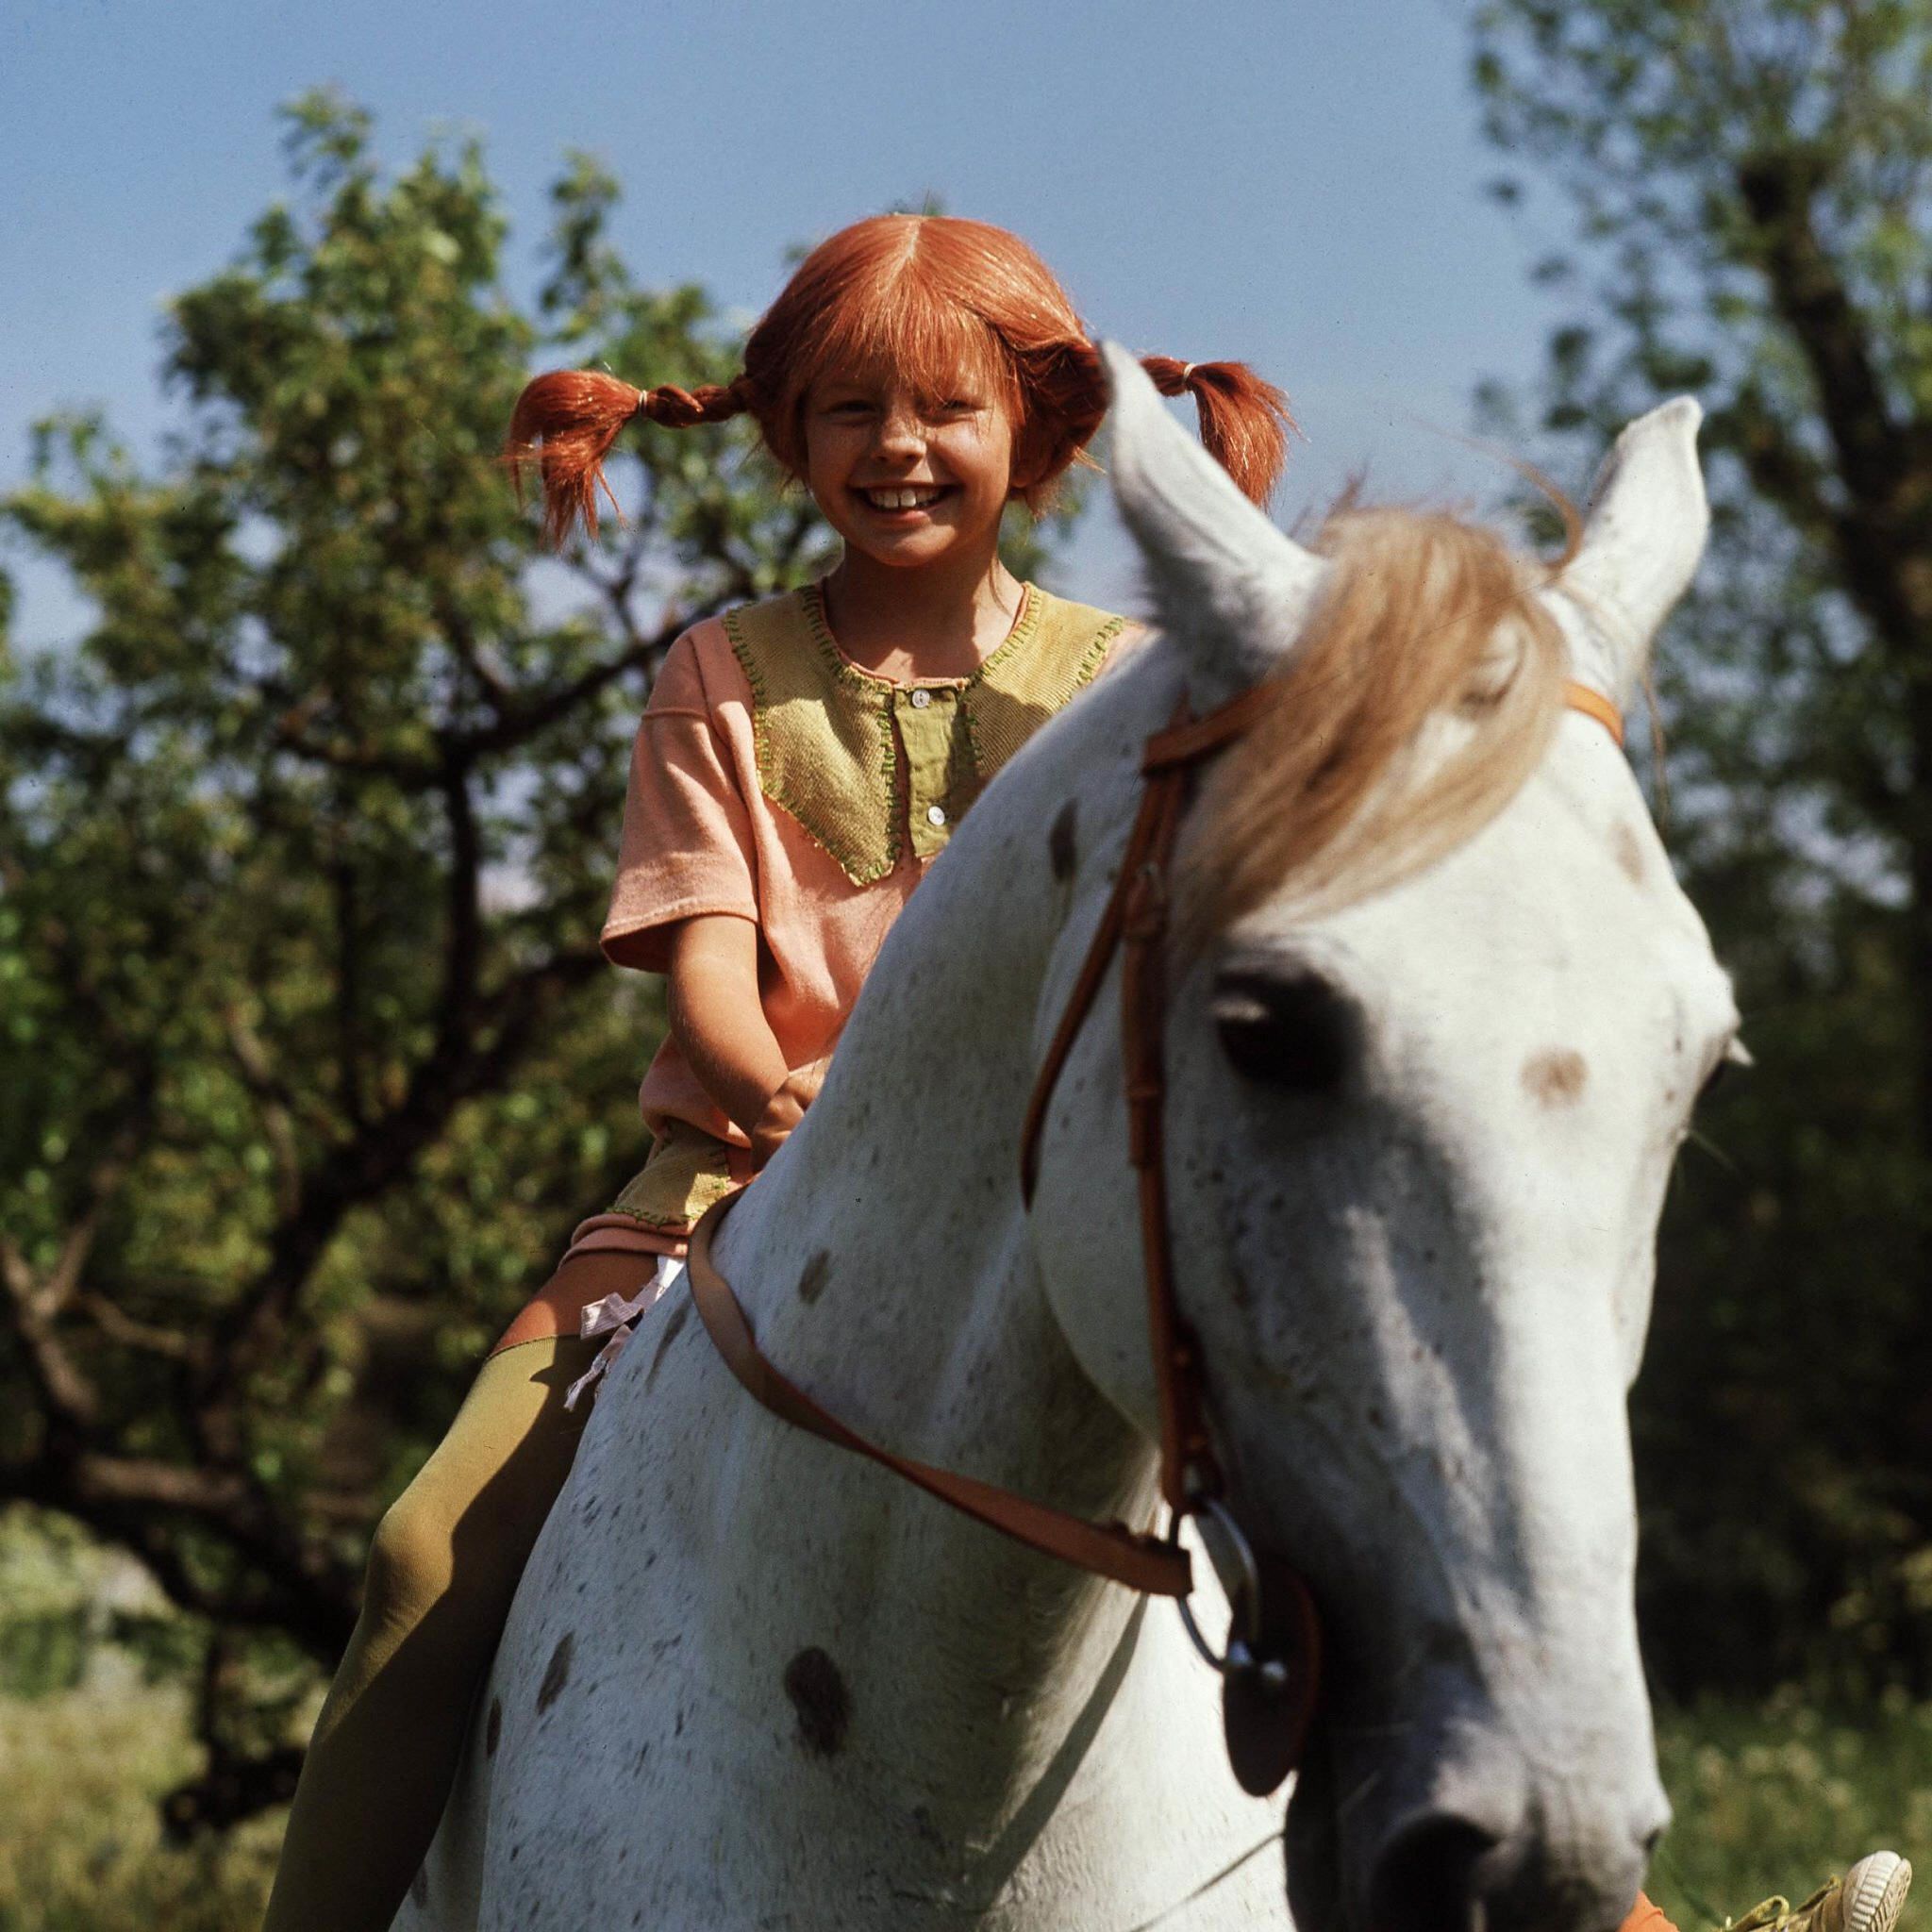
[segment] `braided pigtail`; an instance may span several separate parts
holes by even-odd
[[[622,513],[603,474],[603,462],[623,428],[639,416],[675,428],[727,420],[749,408],[743,376],[727,385],[707,385],[691,391],[668,384],[644,391],[610,375],[589,371],[558,371],[540,375],[525,385],[515,405],[503,454],[523,505],[525,468],[535,464],[541,475],[543,502],[542,538],[552,549],[562,549],[579,517],[591,537],[598,531],[597,492],[601,489],[623,523]]]
[[[1286,460],[1288,432],[1296,426],[1284,393],[1241,362],[1184,363],[1171,357],[1143,357],[1141,366],[1163,395],[1192,394],[1196,402],[1203,443],[1253,502],[1265,506]]]

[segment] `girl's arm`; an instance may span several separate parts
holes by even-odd
[[[809,1069],[793,1077],[761,1008],[758,976],[758,927],[752,921],[733,914],[705,914],[678,923],[668,935],[670,1023],[687,1061],[705,1090],[751,1140],[755,1166],[761,1166],[800,1118],[817,1082]]]

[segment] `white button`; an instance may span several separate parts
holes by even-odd
[[[947,815],[943,808],[935,804],[928,807],[925,815],[929,824],[936,827],[944,825],[947,821]]]
[[[925,708],[931,704],[931,693],[927,689],[920,688],[913,691],[910,695],[910,703],[916,708]]]

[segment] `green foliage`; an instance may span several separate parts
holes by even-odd
[[[1705,1699],[1687,1709],[1662,1712],[1658,1728],[1659,1761],[1675,1816],[1646,1889],[1684,1932],[1740,1916],[1760,1899],[1780,1892],[1795,1903],[1871,1849],[1922,1847],[1932,1839],[1932,1708],[1893,1691],[1874,1710],[1846,1711],[1814,1704],[1787,1690],[1758,1707]]]
[[[1665,7],[1626,0],[1489,0],[1475,10],[1474,74],[1491,136],[1511,161],[1499,198],[1544,213],[1550,190],[1567,206],[1576,243],[1535,271],[1569,303],[1535,401],[1491,385],[1483,400],[1498,426],[1537,426],[1580,467],[1631,414],[1687,388],[1702,399],[1715,536],[1699,585],[1659,645],[1656,671],[1668,738],[1673,856],[1737,980],[1756,1072],[1732,1083],[1685,1158],[1666,1219],[1657,1323],[1635,1412],[1645,1523],[1643,1601],[1651,1657],[1671,1684],[1760,1687],[1808,1671],[1850,1692],[1932,1679],[1932,1420],[1923,1368],[1932,1357],[1932,8],[1923,0],[1676,0]]]
[[[185,1696],[178,1687],[151,1685],[108,1672],[80,1688],[25,1704],[0,1702],[0,1932],[254,1932],[259,1925],[281,1834],[280,1813],[261,1816],[232,1834],[182,1847],[164,1841],[158,1817],[161,1796],[193,1770],[197,1756]]]

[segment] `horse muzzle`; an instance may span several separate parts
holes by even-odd
[[[1463,1712],[1448,1726],[1429,1724],[1424,1689],[1417,1685],[1416,1719],[1317,1735],[1294,1803],[1308,1812],[1290,1819],[1290,1865],[1296,1912],[1312,1932],[1616,1932],[1635,1902],[1652,1849],[1670,1816],[1647,1733],[1618,1742],[1600,1733],[1594,1749],[1558,1732],[1545,1733],[1546,1749],[1524,1749],[1521,1722]]]

